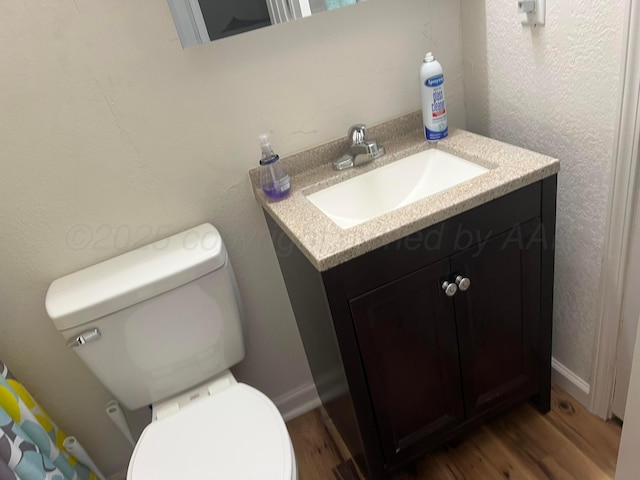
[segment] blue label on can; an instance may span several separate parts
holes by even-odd
[[[427,141],[435,141],[443,139],[448,136],[448,127],[447,127],[443,130],[439,130],[437,131],[428,129],[425,125],[424,130],[425,128],[425,137]]]
[[[425,85],[428,87],[434,87],[442,85],[444,81],[444,77],[443,74],[440,74],[429,78],[425,81]]]

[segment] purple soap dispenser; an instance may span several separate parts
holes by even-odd
[[[290,178],[285,168],[279,160],[279,156],[272,149],[268,134],[264,134],[259,137],[262,152],[262,156],[259,162],[261,166],[260,179],[262,189],[267,196],[272,199],[280,199],[286,197],[290,191],[291,185]]]

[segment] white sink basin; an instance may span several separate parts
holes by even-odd
[[[306,197],[336,224],[344,229],[358,225],[388,212],[392,211],[481,175],[489,169],[437,149],[429,149],[394,162],[311,194]]]

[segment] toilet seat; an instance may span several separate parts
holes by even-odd
[[[145,429],[136,446],[131,459],[126,480],[226,479],[243,480],[291,480],[297,478],[294,455],[287,429],[277,408],[264,394],[246,384],[238,383],[206,398],[195,401],[180,409],[177,413],[153,422]]]

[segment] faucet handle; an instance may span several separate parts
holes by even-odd
[[[366,124],[355,124],[350,127],[348,134],[348,138],[351,139],[353,145],[362,144],[365,140],[365,136]]]

